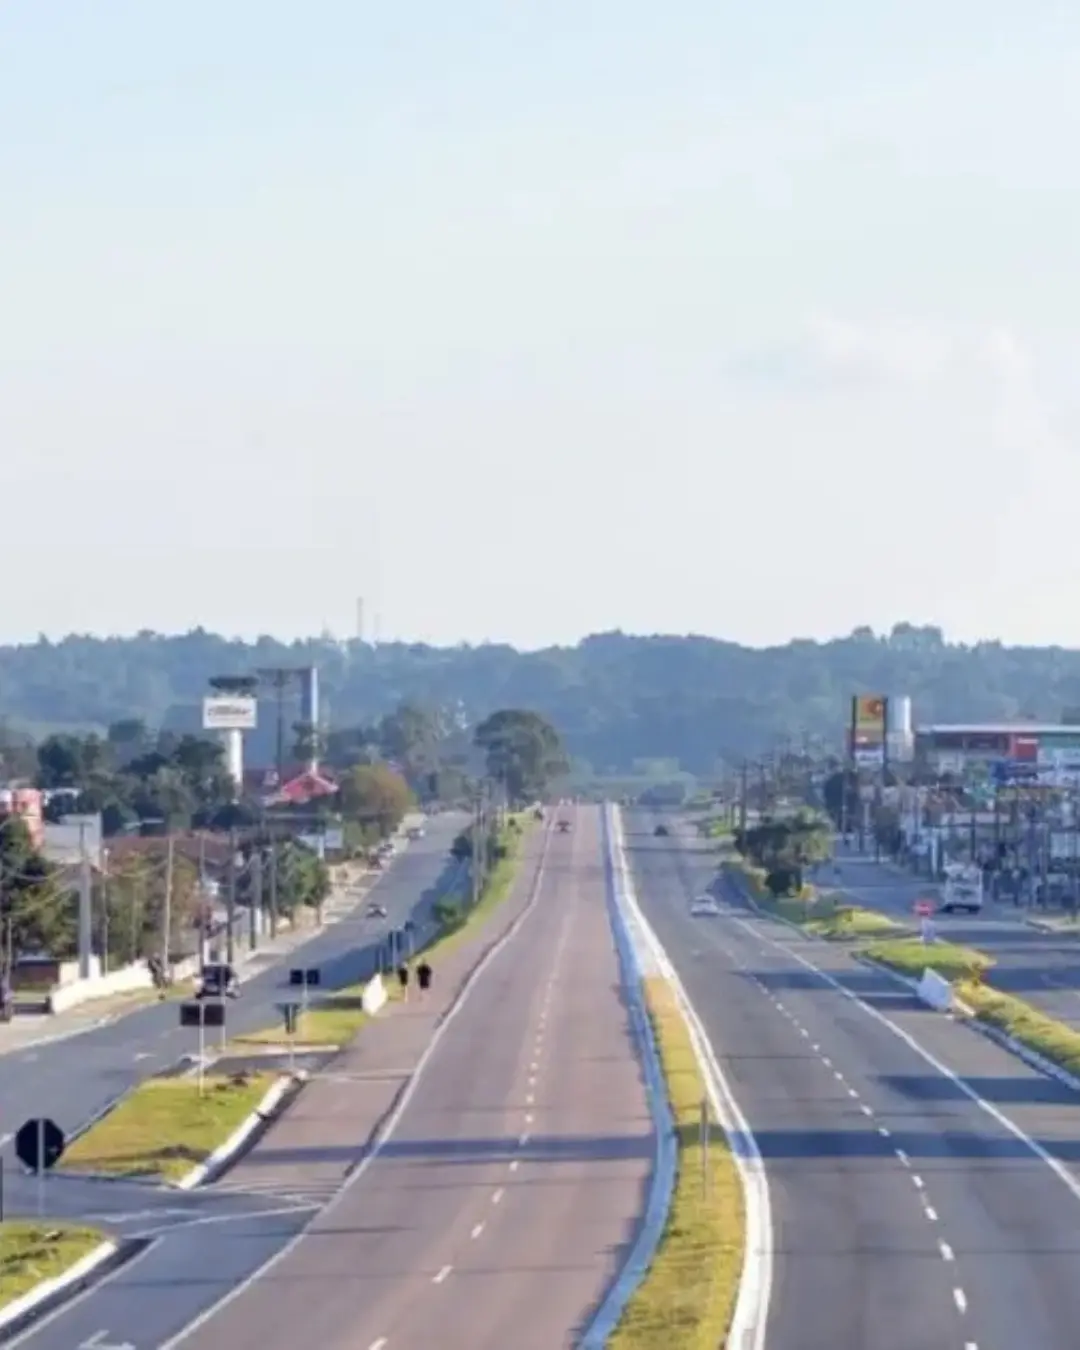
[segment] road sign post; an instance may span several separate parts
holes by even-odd
[[[223,1046],[225,1041],[226,1014],[224,1001],[203,999],[182,1003],[179,1010],[179,1023],[181,1027],[196,1027],[198,1032],[198,1055],[197,1060],[198,1092],[200,1097],[204,1096],[205,1084],[206,1033],[207,1028],[221,1028]]]
[[[40,1117],[25,1122],[15,1135],[15,1154],[30,1173],[35,1173],[37,1180],[37,1208],[39,1217],[43,1216],[45,1207],[44,1178],[46,1172],[53,1167],[63,1154],[66,1144],[64,1133],[56,1123],[48,1118]]]
[[[282,1014],[289,1052],[288,1064],[290,1073],[294,1071],[295,1061],[295,1047],[299,1016],[303,1006],[292,1001],[278,1004],[278,1009]]]
[[[301,991],[301,1004],[303,1013],[306,1014],[309,1006],[309,990],[321,986],[321,973],[319,967],[310,967],[308,968],[291,968],[289,974],[289,983],[291,987],[299,987]]]

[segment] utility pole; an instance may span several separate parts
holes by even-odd
[[[101,886],[101,971],[103,975],[109,974],[109,953],[110,931],[109,900],[109,855],[108,850],[102,850]]]
[[[173,886],[173,878],[175,855],[175,844],[173,836],[170,832],[167,843],[165,891],[163,910],[161,948],[162,973],[167,980],[171,971],[170,958],[170,950]]]
[[[739,808],[738,827],[741,835],[746,833],[748,817],[748,790],[749,768],[748,760],[743,758],[740,768],[739,791]]]
[[[276,837],[272,829],[269,837],[270,845],[270,879],[269,892],[270,932],[271,938],[276,937],[278,920],[278,851]]]
[[[85,838],[85,822],[80,822],[79,828],[80,840],[80,867],[78,923],[78,951],[80,979],[85,980],[91,978],[92,938],[92,875],[89,855]]]
[[[255,849],[251,859],[252,874],[251,885],[251,894],[249,906],[249,950],[254,951],[258,944],[258,922],[263,908],[262,883],[262,855],[260,846]]]
[[[236,860],[238,844],[237,832],[234,826],[229,832],[229,847],[227,893],[227,913],[226,962],[230,965],[234,964],[235,913],[237,893],[237,865]]]

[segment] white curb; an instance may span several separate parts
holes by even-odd
[[[280,1078],[272,1085],[258,1105],[226,1140],[203,1161],[173,1184],[174,1189],[188,1191],[201,1185],[210,1177],[223,1170],[244,1148],[253,1134],[263,1126],[275,1113],[288,1093],[298,1086],[300,1081],[295,1076],[289,1075]]]
[[[60,1275],[43,1281],[18,1298],[0,1308],[0,1331],[25,1318],[43,1304],[59,1295],[72,1291],[82,1283],[87,1282],[102,1266],[113,1258],[119,1250],[119,1243],[106,1240],[86,1254]]]

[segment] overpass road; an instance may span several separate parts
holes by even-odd
[[[1020,1343],[1045,1350],[1072,1350],[1080,1320],[1080,1286],[1075,1270],[1080,1214],[1080,1098],[962,1025],[924,1008],[886,976],[858,965],[840,945],[816,942],[747,909],[736,893],[721,894],[721,917],[691,919],[688,899],[715,884],[715,856],[680,827],[671,838],[654,838],[655,815],[626,814],[626,847],[642,908],[676,966],[762,1152],[769,1178],[774,1226],[774,1286],[766,1344],[772,1350],[827,1346],[834,1350],[986,1350]]]
[[[1080,1029],[1080,937],[1067,933],[1048,932],[1031,925],[1013,905],[988,903],[980,915],[941,915],[934,921],[941,937],[979,947],[995,959],[992,983],[1000,989],[1026,999],[1050,1015]],[[864,858],[841,854],[838,859],[838,875],[823,874],[823,884],[841,886],[856,902],[912,924],[914,901],[927,893],[927,883],[896,868]]]
[[[599,812],[581,807],[568,836],[548,830],[532,836],[517,890],[490,923],[508,939],[495,947],[491,929],[440,959],[433,994],[394,1009],[323,1072],[203,1203],[252,1204],[251,1211],[162,1223],[145,1254],[18,1341],[27,1350],[71,1350],[84,1345],[200,1350],[295,1350],[297,1343],[327,1350],[412,1350],[425,1345],[444,1350],[553,1350],[570,1345],[612,1282],[643,1213],[654,1151],[652,1127],[608,917]],[[450,1015],[449,1001],[485,945],[491,953]],[[369,1147],[370,1130],[390,1113],[382,1146]]]
[[[139,1081],[170,1066],[196,1049],[192,1031],[179,1029],[176,1002],[167,1001],[144,1006],[102,1026],[69,1038],[12,1051],[0,1058],[0,1145],[9,1145],[11,1135],[29,1116],[51,1116],[66,1132],[72,1132]],[[431,905],[449,874],[448,849],[466,819],[462,815],[435,816],[423,837],[404,850],[355,909],[282,957],[271,957],[266,965],[256,958],[246,967],[242,996],[228,1007],[231,1034],[242,1034],[273,1023],[279,1015],[275,1009],[288,965],[320,965],[327,987],[342,987],[363,978],[372,970],[377,951],[389,927],[399,927],[411,913],[421,923],[428,922]],[[366,919],[366,904],[373,897],[388,909],[387,919]]]

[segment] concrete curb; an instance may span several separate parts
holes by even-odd
[[[58,1276],[41,1282],[25,1294],[0,1308],[0,1342],[8,1340],[52,1305],[65,1300],[105,1274],[110,1267],[118,1265],[130,1255],[126,1245],[107,1239]]]
[[[188,1191],[214,1180],[230,1167],[254,1142],[255,1136],[285,1108],[301,1090],[305,1080],[293,1075],[287,1075],[280,1078],[270,1087],[259,1104],[224,1142],[202,1163],[197,1165],[183,1177],[170,1185],[173,1190]]]
[[[602,808],[606,907],[618,954],[622,984],[639,1053],[654,1130],[654,1159],[646,1208],[628,1254],[581,1339],[582,1350],[602,1350],[615,1329],[629,1301],[645,1277],[655,1257],[672,1204],[677,1172],[676,1133],[660,1055],[644,997],[643,951],[639,952],[637,944],[642,942],[624,909],[624,877],[616,859],[616,841],[607,807]]]
[[[774,1245],[769,1185],[765,1165],[752,1132],[722,1072],[704,1028],[669,957],[638,905],[624,857],[622,863],[624,886],[621,894],[624,915],[628,915],[646,950],[649,962],[672,986],[685,1021],[712,1109],[726,1136],[740,1176],[745,1206],[745,1240],[738,1292],[725,1343],[740,1350],[764,1350],[771,1295]],[[618,806],[605,807],[605,827],[609,837],[622,838],[621,815]]]
[[[955,996],[953,1010],[948,1014],[1017,1057],[1039,1072],[1057,1081],[1071,1090],[1080,1093],[1080,1079],[1052,1061],[981,1018],[975,1010]],[[914,992],[918,989],[919,982],[869,957],[853,954],[859,963],[882,973]]]

